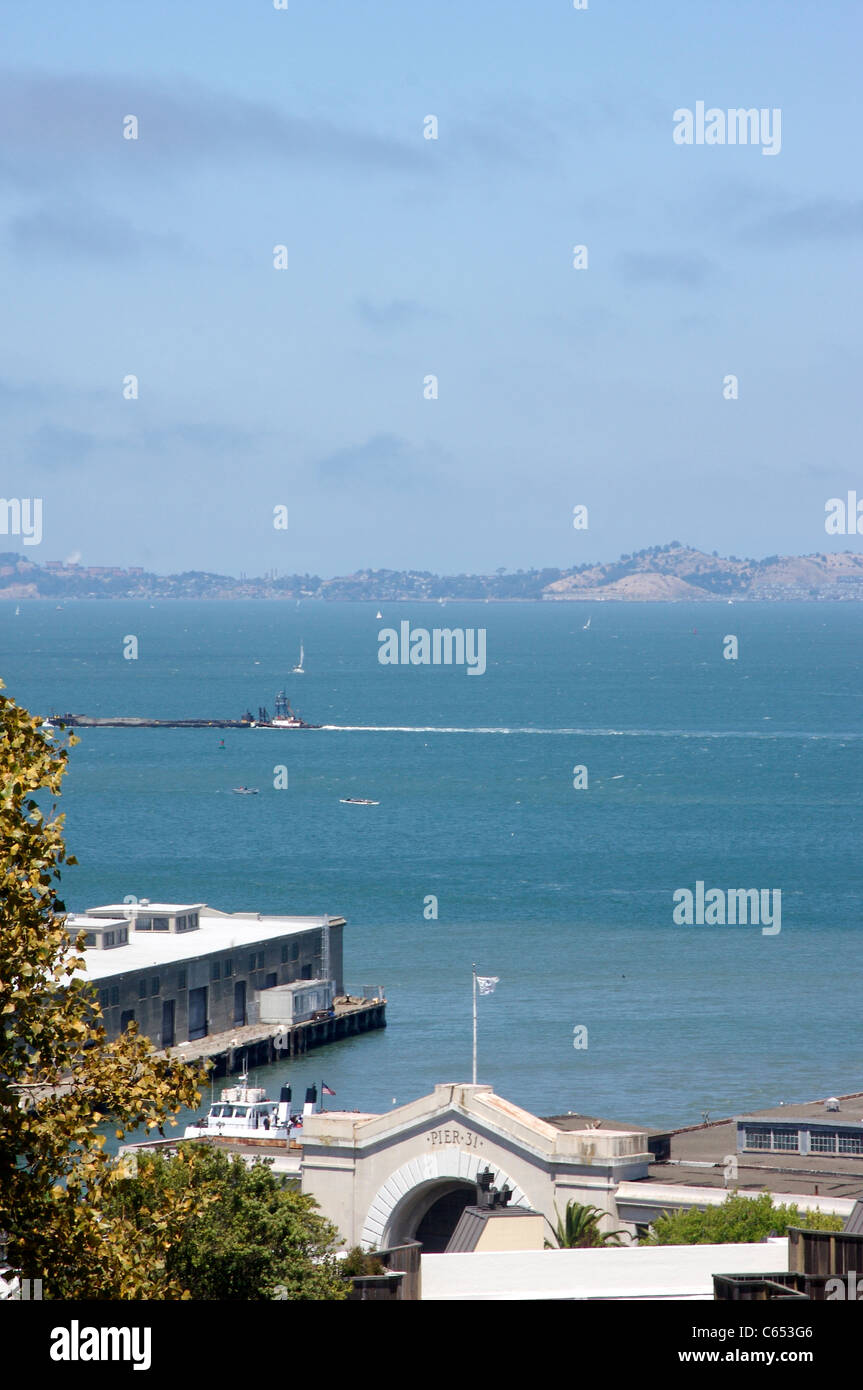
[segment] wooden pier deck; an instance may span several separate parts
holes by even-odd
[[[270,1022],[249,1024],[169,1048],[169,1056],[187,1062],[212,1061],[214,1075],[230,1074],[245,1068],[264,1066],[283,1058],[297,1056],[315,1048],[357,1034],[386,1027],[386,999],[359,999],[352,996],[349,1002],[336,1002],[334,1015],[291,1025]]]

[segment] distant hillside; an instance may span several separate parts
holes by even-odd
[[[566,573],[546,587],[543,597],[557,599],[598,599],[661,600],[741,597],[781,599],[863,597],[863,556],[849,552],[792,557],[771,556],[759,561],[710,555],[675,542],[667,546],[649,548],[610,564],[587,566]]]
[[[0,600],[96,598],[203,598],[219,600],[248,598],[390,601],[485,600],[620,600],[636,602],[747,599],[790,600],[863,600],[863,554],[846,552],[798,557],[773,555],[761,560],[721,557],[672,542],[604,563],[588,564],[566,570],[550,568],[511,572],[500,569],[489,575],[438,576],[424,571],[361,570],[352,575],[325,579],[312,575],[233,577],[195,570],[162,577],[140,569],[92,566],[53,561],[41,565],[17,552],[0,553]]]

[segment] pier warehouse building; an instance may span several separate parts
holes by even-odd
[[[202,903],[155,903],[143,900],[137,903],[100,906],[66,917],[66,926],[73,941],[84,932],[86,969],[80,975],[96,985],[108,1037],[117,1037],[132,1020],[159,1048],[168,1048],[260,1022],[262,994],[301,981],[319,984],[318,1004],[343,993],[343,916],[273,916],[250,912],[226,913]]]

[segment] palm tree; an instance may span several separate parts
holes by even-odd
[[[583,1205],[571,1199],[567,1204],[564,1217],[561,1216],[555,1203],[555,1213],[557,1217],[557,1225],[554,1232],[557,1248],[588,1248],[621,1246],[628,1233],[622,1230],[607,1232],[600,1231],[599,1224],[606,1213],[592,1205]],[[550,1241],[545,1240],[545,1248],[555,1248]]]

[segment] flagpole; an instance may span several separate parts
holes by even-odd
[[[473,1059],[472,1074],[473,1084],[477,1085],[477,985],[476,966],[474,962],[472,972],[473,996]]]

